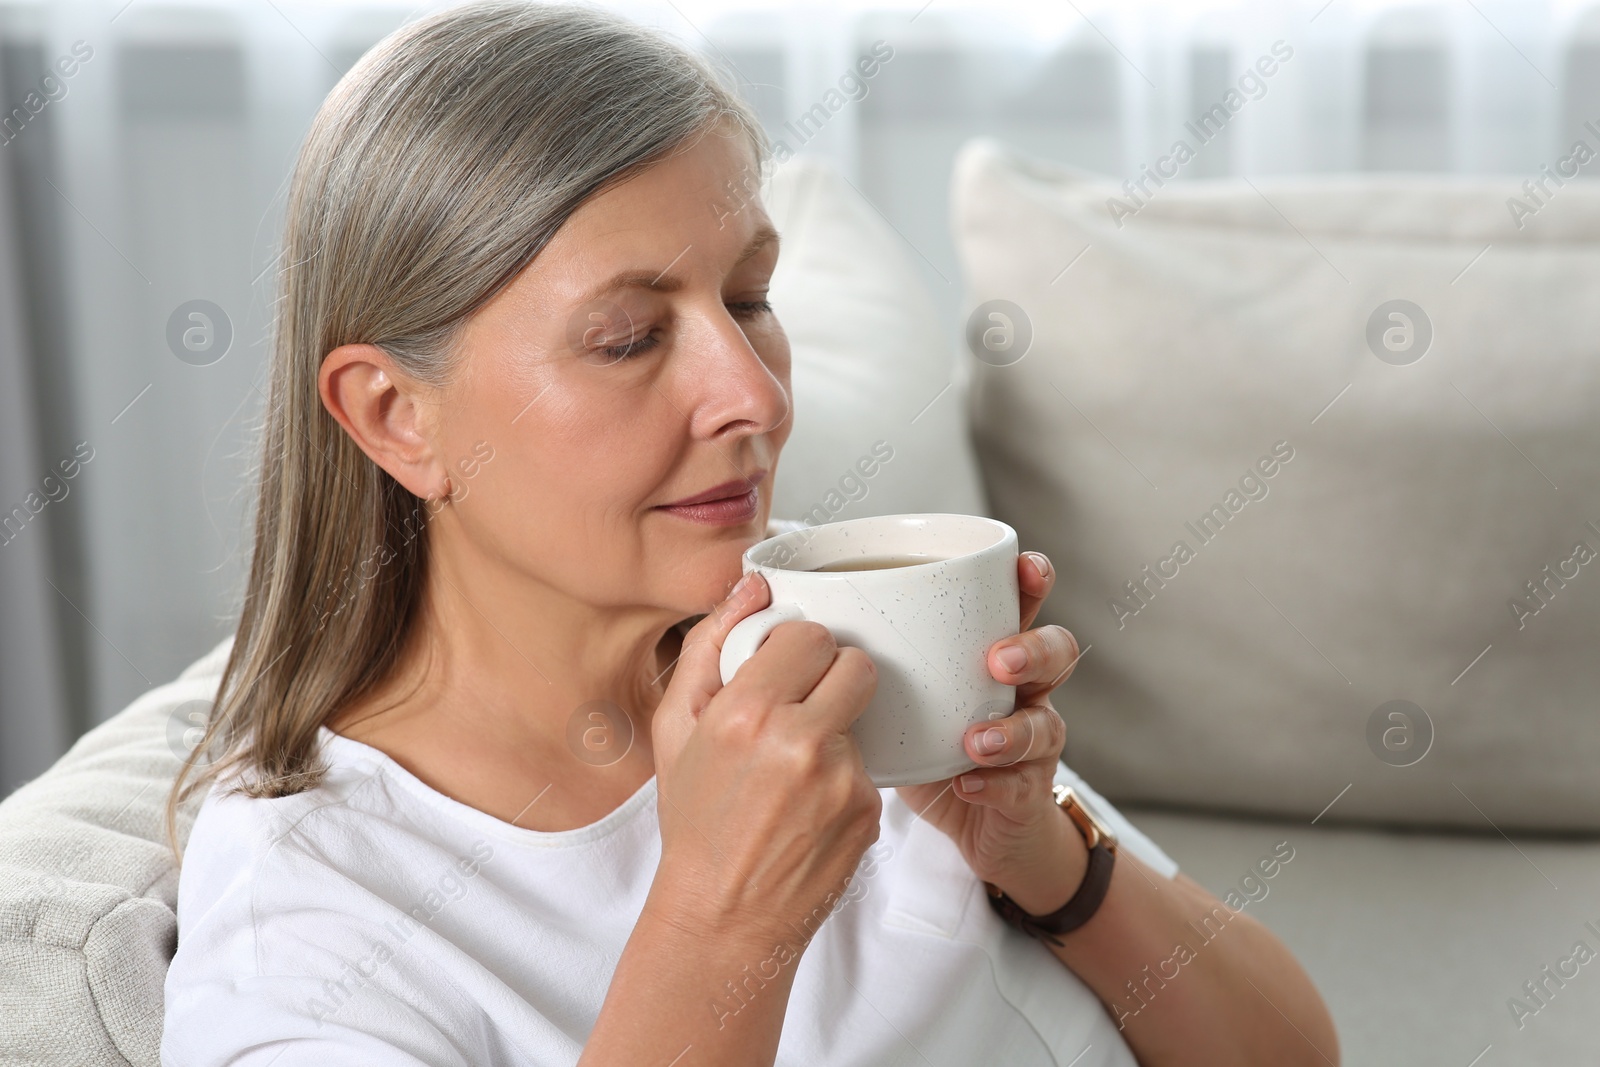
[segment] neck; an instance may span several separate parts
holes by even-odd
[[[525,827],[546,828],[591,823],[654,773],[649,727],[678,653],[675,626],[684,616],[659,605],[595,605],[478,555],[467,555],[457,540],[430,555],[427,580],[409,641],[391,680],[330,724],[336,731],[380,748],[440,792]],[[631,720],[632,738],[625,758],[584,760],[569,740],[594,724],[595,701],[607,701]],[[552,801],[540,801],[541,818],[517,816],[530,797],[546,785],[559,786]]]
[[[519,573],[509,574],[494,566],[464,566],[459,558],[432,559],[419,625],[446,676],[461,680],[482,699],[491,696],[519,722],[546,725],[561,735],[573,710],[589,701],[607,699],[647,722],[666,685],[663,671],[671,661],[660,656],[663,639],[682,616],[654,605],[595,605]]]

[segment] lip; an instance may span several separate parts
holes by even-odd
[[[685,520],[710,526],[735,526],[750,523],[759,513],[759,496],[755,486],[765,475],[767,471],[758,471],[746,478],[727,482],[673,504],[659,505],[657,509]]]
[[[664,508],[675,508],[729,499],[737,499],[754,493],[756,487],[768,472],[764,469],[756,471],[745,477],[727,481],[702,492],[667,504],[659,505]]]

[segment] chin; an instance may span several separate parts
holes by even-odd
[[[677,606],[687,614],[705,613],[724,601],[743,574],[742,557],[748,549],[766,538],[768,507],[762,507],[753,518],[742,524],[717,527],[699,527],[698,536],[691,534],[681,544],[682,563],[674,569],[679,577]]]
[[[703,554],[699,564],[686,569],[688,599],[696,603],[692,610],[705,613],[726,599],[743,574],[742,557],[748,548],[764,538],[758,535],[744,538],[726,540]]]

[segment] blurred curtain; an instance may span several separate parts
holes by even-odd
[[[0,234],[8,238],[0,246],[0,502],[0,616],[0,785],[6,791],[48,765],[75,735],[65,684],[62,650],[66,635],[58,628],[60,601],[50,582],[61,560],[42,529],[32,529],[35,508],[51,505],[43,483],[43,435],[38,417],[44,408],[33,377],[33,342],[24,311],[30,301],[24,266],[28,249],[17,220],[22,206],[15,194],[12,155],[0,154]],[[7,55],[0,51],[0,86],[9,87]]]
[[[0,0],[0,201],[0,512],[22,505],[81,447],[94,455],[0,552],[0,795],[40,771],[79,733],[174,674],[230,631],[245,561],[252,422],[260,408],[283,186],[303,132],[323,95],[370,44],[428,6],[325,0]],[[1520,0],[1399,4],[1380,0],[1189,2],[1079,0],[1078,4],[915,0],[877,8],[728,0],[637,0],[609,5],[674,34],[736,73],[770,131],[793,151],[827,155],[908,243],[953,333],[964,303],[946,215],[949,162],[972,135],[997,136],[1038,157],[1133,179],[1280,42],[1294,51],[1177,180],[1283,173],[1405,169],[1532,176],[1561,157],[1586,118],[1600,121],[1600,20],[1594,7]],[[169,319],[196,299],[219,307],[233,335],[227,354],[210,361],[181,358],[167,343]],[[855,79],[857,58],[876,49],[892,52],[869,79]]]

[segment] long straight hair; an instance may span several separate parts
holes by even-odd
[[[463,6],[401,28],[376,45],[341,79],[320,107],[297,159],[287,198],[272,347],[270,395],[264,412],[253,551],[236,635],[202,739],[181,767],[166,804],[166,839],[181,863],[177,811],[197,789],[228,775],[229,791],[274,798],[313,788],[326,772],[315,749],[318,730],[333,714],[386,679],[396,665],[417,612],[428,566],[428,503],[411,494],[366,456],[321,405],[316,381],[325,354],[350,342],[380,345],[408,375],[434,386],[449,381],[460,325],[515,278],[584,200],[691,144],[727,119],[749,139],[757,161],[766,160],[770,145],[751,110],[709,65],[665,36],[592,8],[501,1]]]

